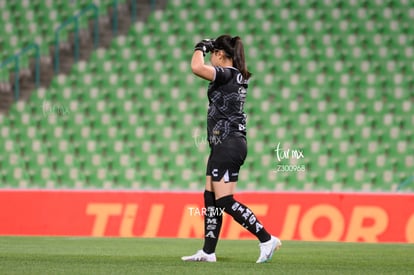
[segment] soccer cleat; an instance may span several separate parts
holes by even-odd
[[[260,250],[260,255],[256,263],[264,263],[270,261],[272,257],[274,252],[278,250],[282,245],[281,241],[277,237],[271,236],[271,238],[269,241],[262,243],[259,244]]]
[[[216,257],[215,253],[208,254],[203,251],[204,250],[198,250],[196,254],[189,256],[184,256],[181,258],[183,261],[202,262],[216,262]]]

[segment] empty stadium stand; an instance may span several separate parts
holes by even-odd
[[[315,1],[208,1],[172,0],[163,8],[155,8],[144,20],[128,21],[124,32],[111,35],[105,44],[90,52],[88,56],[57,74],[44,86],[30,93],[28,98],[15,102],[7,113],[0,114],[0,176],[1,188],[41,188],[201,190],[204,183],[205,163],[209,148],[205,140],[206,91],[207,83],[193,76],[189,67],[194,44],[201,39],[227,33],[240,35],[244,40],[249,68],[253,73],[247,101],[249,154],[238,183],[239,190],[354,191],[397,191],[400,185],[412,177],[414,169],[414,72],[414,6],[411,0],[343,1],[339,0]],[[61,22],[87,5],[90,1],[0,1],[2,24],[0,30],[2,59],[34,40],[41,44],[42,58],[51,61],[50,53],[53,48],[53,30]],[[108,24],[113,0],[93,1],[100,5],[100,24]],[[10,73],[3,70],[0,82],[10,86]],[[119,1],[130,16],[131,1]],[[401,191],[414,191],[414,183],[405,185]],[[23,67],[30,67],[29,61],[23,61]],[[22,15],[29,21],[19,21]]]

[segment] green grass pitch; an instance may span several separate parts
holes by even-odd
[[[397,274],[414,274],[414,244],[381,244],[284,241],[281,250],[275,253],[271,262],[263,264],[255,264],[259,253],[259,249],[256,241],[244,240],[221,240],[216,251],[218,263],[204,263],[182,262],[180,256],[192,254],[201,247],[203,241],[196,239],[153,239],[131,238],[81,238],[59,237],[0,237],[0,274],[169,274],[207,274],[211,275],[220,274]]]

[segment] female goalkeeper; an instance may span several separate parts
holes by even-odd
[[[250,209],[240,202],[235,200],[233,196],[240,168],[244,162],[247,154],[246,131],[246,116],[243,109],[249,80],[251,74],[246,68],[244,49],[241,38],[236,36],[223,35],[214,40],[206,39],[198,43],[195,47],[191,62],[191,67],[194,74],[210,82],[208,89],[208,95],[209,105],[207,117],[207,130],[210,153],[207,165],[206,178],[206,184],[204,194],[204,203],[207,210],[204,219],[204,227],[205,233],[203,249],[190,256],[181,257],[183,261],[197,261],[216,262],[215,251],[222,223],[222,209],[236,221],[259,239],[260,255],[256,263],[262,263],[270,260],[275,250],[280,248],[281,242],[278,238],[269,234]],[[205,64],[204,57],[209,51],[211,55],[210,61],[212,65]]]

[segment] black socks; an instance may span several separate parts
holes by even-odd
[[[258,238],[260,242],[265,242],[271,239],[271,235],[267,232],[250,209],[238,201],[234,200],[233,195],[226,196],[219,199],[215,200],[214,192],[206,191],[204,193],[204,203],[206,210],[206,214],[204,218],[204,223],[205,235],[203,251],[208,254],[214,253],[218,240],[222,224],[222,217],[223,211],[232,216],[234,220],[244,227]]]
[[[244,227],[258,238],[260,242],[265,242],[271,239],[270,235],[264,228],[264,227],[258,220],[252,211],[247,207],[238,201],[234,200],[233,195],[229,195],[221,198],[216,201],[216,206],[221,209],[225,208],[224,209],[225,212],[233,217],[234,220]]]
[[[208,191],[204,191],[204,203],[206,210],[206,214],[204,218],[205,239],[204,244],[203,251],[208,254],[214,253],[218,240],[222,224],[223,211],[216,207],[216,204],[214,192]]]

